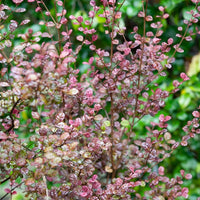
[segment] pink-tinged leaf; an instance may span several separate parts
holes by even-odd
[[[182,31],[183,29],[184,28],[180,26],[179,28],[178,26],[178,31]]]
[[[124,51],[127,47],[123,44],[121,44],[117,46],[117,50],[120,51]]]
[[[64,132],[60,137],[61,140],[65,140],[69,138],[70,138],[70,134],[68,132]]]
[[[20,23],[20,25],[24,25],[29,23],[31,21],[28,19],[24,20]]]
[[[152,21],[153,19],[153,17],[149,15],[150,16],[146,16],[145,20],[146,18],[146,21]]]
[[[197,111],[193,111],[192,115],[197,118],[199,118],[200,117],[200,113]]]
[[[154,35],[152,31],[148,31],[146,34],[147,37],[153,37]]]
[[[192,179],[192,174],[189,173],[185,175],[185,177],[187,180]]]
[[[166,12],[163,16],[164,19],[167,19],[169,16],[168,12],[167,14]]]
[[[193,18],[195,19],[192,19],[192,23],[197,23],[199,20],[197,18]]]
[[[44,37],[51,38],[53,36],[49,34],[50,33],[45,32],[44,33],[43,32],[41,36]]]
[[[169,63],[171,63],[175,62],[175,58],[170,58],[166,61]]]
[[[11,193],[11,190],[8,188],[6,188],[3,190],[7,193]]]
[[[190,80],[190,79],[183,71],[180,75],[180,76],[183,80],[184,81]]]
[[[166,116],[165,118],[165,122],[170,120],[171,118],[171,116]]]
[[[19,8],[14,11],[17,13],[21,13],[26,11],[26,9],[24,8]]]
[[[12,195],[16,195],[17,193],[17,191],[13,191],[12,194]]]
[[[58,4],[56,5],[63,6],[63,2],[62,1],[58,1],[57,3]]]
[[[26,80],[26,82],[36,81],[38,78],[36,74],[28,74]]]
[[[174,87],[178,87],[180,85],[179,81],[175,80],[174,79],[173,84]]]
[[[179,146],[179,142],[175,142],[177,143],[173,144],[172,148],[173,150],[177,148]]]
[[[164,167],[162,166],[161,165],[158,169],[159,176],[160,175],[164,175]]]
[[[181,192],[183,197],[186,198],[188,198],[188,192],[189,192],[188,188],[184,187]]]
[[[183,146],[187,146],[188,144],[188,142],[186,141],[182,141],[181,144]]]
[[[17,191],[13,191],[12,194],[12,195],[16,195],[17,193]]]
[[[19,4],[23,2],[23,0],[12,0],[15,4]]]
[[[64,59],[63,62],[63,63],[67,63],[72,62],[70,63],[76,62],[76,59],[72,57],[68,57]]]
[[[45,23],[44,21],[41,21],[37,24],[42,25],[46,24]]]
[[[58,23],[56,25],[56,29],[60,29],[62,25]]]
[[[85,192],[81,192],[80,195],[82,197],[86,197],[88,194]]]
[[[89,49],[90,47],[90,50],[95,50],[96,48],[96,46],[94,45],[90,45]]]
[[[39,31],[35,33],[32,35],[35,37],[41,36],[42,33]]]
[[[134,167],[130,166],[129,168],[133,174],[135,172],[134,169]]]
[[[43,10],[42,9],[41,7],[37,7],[35,10],[35,12],[39,12]]]
[[[54,27],[56,25],[51,21],[47,22],[45,25],[48,27]]]
[[[120,19],[121,17],[121,12],[117,12],[115,16],[115,19]]]
[[[66,24],[68,20],[67,19],[63,17],[60,21],[61,24]]]
[[[163,114],[162,113],[159,117],[159,120],[162,122],[166,121],[165,120],[165,118]]]
[[[92,40],[93,42],[97,40],[98,39],[98,35],[92,35]]]
[[[65,50],[61,52],[60,57],[60,58],[64,58],[70,54],[70,51],[65,51]]]
[[[81,45],[77,46],[77,47],[75,51],[76,54],[78,54],[82,48],[82,45]]]
[[[8,136],[10,137],[8,138],[13,139],[19,137],[19,135],[16,135],[14,132]]]
[[[78,30],[82,32],[85,30],[83,27],[79,27]]]
[[[123,184],[123,180],[121,178],[117,178],[115,183],[117,186],[121,186]]]
[[[185,23],[183,24],[187,24],[186,25],[190,22],[187,20],[182,21]]]
[[[94,7],[96,5],[95,0],[91,0],[90,3],[91,6]]]
[[[9,137],[3,132],[0,132],[0,139],[5,140]]]
[[[6,73],[8,69],[6,68],[2,68],[0,72],[1,76],[3,77]]]
[[[40,51],[41,48],[39,44],[34,44],[30,46],[33,50]]]
[[[25,49],[26,53],[30,54],[31,53],[33,52],[32,48],[30,46],[26,48]]]
[[[73,20],[76,19],[75,16],[71,15],[70,14],[69,19]]]
[[[149,25],[153,28],[157,28],[159,26],[155,23],[151,23],[151,25]]]
[[[60,33],[64,36],[67,36],[68,35],[67,32],[62,32]]]
[[[77,40],[82,42],[84,38],[82,37],[84,36],[80,35],[76,37]]]
[[[178,48],[176,49],[178,53],[183,53],[185,51],[181,48]]]
[[[11,20],[11,24],[9,26],[10,31],[12,32],[18,27],[18,23],[14,20]]]
[[[133,28],[133,32],[136,33],[138,30],[138,26],[134,26]]]
[[[153,38],[153,43],[156,44],[160,42],[162,40],[159,38]]]
[[[188,36],[186,37],[185,38],[186,41],[191,41],[192,39],[192,37],[190,36]]]
[[[32,117],[35,119],[39,119],[40,117],[38,112],[32,112]]]
[[[119,44],[119,40],[116,39],[112,41],[112,44],[116,44],[115,45]]]
[[[171,139],[171,134],[168,132],[167,131],[164,135],[164,139],[168,141]]]
[[[83,42],[87,45],[91,44],[92,43],[88,40],[86,40]]]
[[[164,7],[163,6],[159,6],[158,8],[162,13],[164,11]]]
[[[145,16],[144,12],[140,11],[138,14],[138,17],[145,17]]]
[[[9,87],[10,85],[6,82],[0,82],[0,87]]]
[[[183,36],[180,34],[176,34],[176,37],[181,38]]]
[[[172,67],[172,65],[170,64],[166,64],[165,67],[169,69],[173,68]]]
[[[25,185],[28,186],[32,185],[36,182],[35,181],[33,178],[29,178],[25,180]]]
[[[80,17],[77,17],[77,20],[80,24],[83,20],[83,17],[82,16],[78,16]]]
[[[124,51],[124,55],[128,55],[131,51],[131,49],[130,48],[126,48]]]
[[[94,59],[94,57],[92,57],[90,58],[88,63],[91,65],[93,63]]]
[[[88,20],[87,20],[83,23],[86,25],[90,25],[90,21]]]
[[[157,37],[160,37],[163,33],[162,29],[161,31],[160,29],[156,34]]]
[[[185,171],[184,170],[180,170],[181,176],[184,177]]]
[[[167,42],[169,46],[170,45],[173,43],[173,38],[169,38]]]
[[[94,11],[90,11],[89,13],[89,17],[92,18],[96,15],[95,14]]]

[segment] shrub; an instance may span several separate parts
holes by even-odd
[[[114,199],[151,199],[158,200],[167,199],[171,200],[180,197],[188,197],[188,188],[183,186],[183,179],[191,179],[192,175],[181,169],[180,176],[173,178],[168,177],[162,164],[180,145],[187,146],[187,141],[199,133],[199,111],[193,111],[194,120],[188,122],[184,129],[186,135],[179,141],[175,140],[167,128],[169,120],[174,120],[168,115],[160,114],[158,121],[153,120],[155,115],[165,107],[165,100],[170,95],[178,91],[183,82],[189,80],[188,76],[183,72],[173,82],[171,91],[161,89],[158,79],[166,76],[166,70],[171,68],[175,59],[175,54],[184,52],[181,47],[182,41],[191,41],[193,36],[200,32],[196,24],[200,15],[199,0],[192,0],[196,9],[189,11],[190,20],[184,20],[183,26],[179,26],[177,36],[180,40],[176,43],[171,37],[166,41],[162,40],[162,25],[169,16],[162,5],[158,7],[159,16],[152,16],[148,14],[148,1],[142,1],[142,9],[137,16],[143,20],[143,28],[133,27],[132,40],[126,38],[126,28],[118,22],[122,16],[120,10],[126,0],[118,3],[113,0],[90,1],[91,9],[86,17],[71,15],[67,17],[67,12],[64,7],[65,2],[55,0],[55,9],[50,11],[43,0],[28,0],[29,3],[37,5],[35,10],[44,19],[39,23],[46,26],[46,31],[38,32],[28,29],[26,33],[15,35],[15,31],[31,20],[25,19],[21,22],[10,18],[13,12],[25,12],[25,8],[19,6],[24,0],[13,0],[16,7],[1,4],[0,8],[1,26],[1,52],[0,56],[1,68],[1,101],[0,164],[1,184],[9,180],[10,186],[4,189],[6,193],[1,199],[16,193],[16,188],[21,187],[28,199],[80,199],[101,200]],[[97,17],[101,17],[104,23],[104,30],[109,42],[106,49],[101,49],[97,43],[101,36],[93,25]],[[89,47],[91,54],[83,64],[88,66],[86,73],[80,73],[78,62],[83,48]],[[148,115],[152,116],[152,124],[146,124],[147,134],[137,132],[135,128],[138,122]]]

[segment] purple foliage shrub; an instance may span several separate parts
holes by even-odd
[[[4,23],[13,12],[23,13],[26,9],[21,7],[22,0],[13,0],[16,7],[10,7],[4,4],[0,4],[1,40],[0,46],[1,80],[1,102],[0,113],[1,117],[0,146],[0,166],[1,184],[8,181],[11,187],[5,188],[6,193],[1,199],[16,194],[16,188],[21,187],[28,199],[76,199],[105,200],[118,199],[122,200],[135,199],[173,200],[179,197],[188,197],[188,188],[182,186],[184,179],[191,179],[192,175],[180,170],[180,176],[171,179],[165,175],[165,169],[160,163],[170,156],[179,145],[186,146],[188,139],[200,133],[199,125],[200,111],[193,111],[194,119],[183,128],[186,134],[180,141],[173,140],[173,136],[167,129],[168,121],[173,119],[169,116],[159,115],[159,123],[146,124],[147,135],[135,131],[136,124],[145,116],[149,115],[153,118],[165,105],[165,100],[169,95],[178,91],[181,84],[189,79],[183,71],[178,78],[172,82],[174,88],[170,91],[162,90],[157,82],[158,78],[166,75],[166,69],[172,67],[175,54],[183,52],[181,45],[184,40],[188,41],[192,40],[192,36],[200,33],[196,25],[200,15],[199,0],[191,0],[196,6],[195,10],[188,11],[191,16],[190,20],[185,20],[183,27],[178,27],[177,35],[179,42],[175,43],[172,38],[162,42],[163,27],[162,22],[169,17],[162,6],[158,7],[160,15],[156,16],[147,15],[148,1],[142,1],[143,7],[137,16],[143,20],[143,33],[139,34],[138,26],[133,27],[132,40],[127,40],[125,35],[126,27],[122,27],[118,20],[122,17],[120,10],[125,0],[118,3],[113,0],[102,0],[97,4],[94,0],[90,1],[91,8],[87,17],[67,15],[63,1],[55,1],[55,13],[51,13],[43,0],[28,0],[29,4],[36,5],[35,12],[42,13],[43,18],[39,25],[46,25],[46,32],[34,32],[31,28],[24,34],[15,35],[15,30],[28,23],[28,18],[20,22],[15,19],[9,19],[9,23]],[[93,25],[97,16],[104,20],[105,33],[110,40],[106,49],[102,49],[96,46],[100,39],[100,35]],[[87,73],[80,73],[76,62],[80,57],[82,48],[90,48],[91,56],[83,64],[88,66]],[[21,119],[28,108],[31,113],[25,125]],[[28,134],[28,130],[30,137],[19,137],[23,133]],[[72,23],[77,27],[76,31],[70,28]],[[19,44],[14,43],[19,38],[24,41]],[[27,129],[26,124],[31,124],[31,129]],[[39,42],[43,39],[49,42]]]

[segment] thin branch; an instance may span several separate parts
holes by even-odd
[[[0,198],[0,200],[2,200],[8,196],[10,194],[17,188],[23,184],[24,182],[25,181],[22,182],[13,188],[11,189],[10,193],[6,193],[5,195]]]
[[[11,110],[9,115],[11,119],[11,123],[12,123],[9,129],[6,130],[7,134],[8,133],[14,128],[14,119],[12,115],[14,110],[18,104],[21,100],[20,97],[14,104]]]
[[[0,185],[4,183],[10,179],[10,176],[4,180],[0,182]]]

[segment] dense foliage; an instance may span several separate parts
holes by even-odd
[[[166,168],[167,164],[172,163],[171,154],[179,152],[181,145],[192,151],[188,143],[189,139],[194,140],[200,132],[199,125],[200,113],[197,108],[191,112],[193,117],[183,125],[179,123],[177,127],[173,122],[184,115],[188,96],[180,96],[183,114],[179,116],[169,114],[173,110],[165,103],[171,98],[172,104],[177,101],[173,99],[179,90],[180,86],[186,82],[191,83],[186,73],[174,70],[172,66],[177,64],[175,57],[192,47],[188,45],[181,46],[195,39],[196,35],[200,33],[198,23],[200,12],[199,0],[191,0],[189,9],[184,15],[185,19],[177,26],[173,36],[166,35],[167,23],[171,23],[172,8],[168,8],[161,5],[152,5],[154,1],[138,1],[138,10],[130,12],[129,1],[118,1],[112,0],[90,1],[90,6],[82,4],[83,10],[74,14],[76,6],[69,11],[64,8],[68,2],[56,0],[52,6],[42,0],[29,0],[25,3],[21,0],[14,0],[0,5],[0,68],[1,72],[0,93],[1,97],[0,120],[0,164],[1,186],[9,181],[9,186],[5,185],[1,199],[16,195],[16,189],[21,188],[27,199],[89,199],[93,200],[102,199],[153,199],[158,200],[169,199],[188,198],[189,189],[184,185],[184,181],[192,179],[192,174],[180,168],[177,175],[171,177]],[[35,13],[28,19],[24,19],[25,7],[31,8],[35,5]],[[123,16],[134,18],[133,25],[123,20]],[[165,79],[171,71],[171,79]],[[183,127],[184,135],[179,132]],[[136,12],[138,16],[136,21]]]

